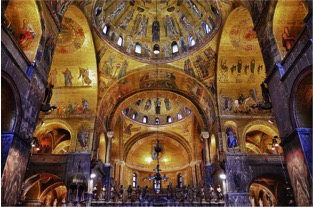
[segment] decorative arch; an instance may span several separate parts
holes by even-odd
[[[24,1],[14,0],[10,0],[10,1],[6,9],[5,14],[6,20],[10,26],[12,30],[12,34],[29,60],[31,61],[35,60],[36,54],[39,47],[42,34],[42,29],[41,20],[37,4],[35,0]]]
[[[274,204],[280,206],[287,206],[291,199],[294,198],[293,194],[289,185],[284,178],[278,174],[274,173],[271,173],[267,172],[267,173],[256,175],[251,181],[249,185],[249,194],[250,198],[254,193],[255,200],[257,204],[260,197],[259,197],[262,190],[269,196],[266,200],[266,195],[260,199],[263,201],[264,206],[270,206],[270,204]],[[273,190],[277,188],[281,189],[280,190],[280,191]],[[276,193],[280,192],[280,194]],[[255,194],[256,192],[257,194],[256,196]]]
[[[17,127],[21,121],[20,118],[21,114],[22,116],[21,108],[22,110],[20,97],[16,87],[13,81],[2,71],[1,76],[1,92],[2,96],[1,109],[1,130],[2,132],[7,131],[14,131],[16,125]]]
[[[44,125],[39,124],[34,134],[35,138],[36,136],[43,148],[42,150],[37,152],[39,153],[43,153],[62,154],[68,153],[70,149],[70,145],[72,141],[72,137],[74,132],[73,128],[66,122],[62,120],[56,119],[52,119],[50,120],[46,120]],[[69,137],[66,137],[66,134],[61,135],[55,134],[59,132],[61,133],[64,132],[64,133],[68,132]],[[58,135],[58,137],[55,136]]]
[[[237,130],[237,126],[236,122],[228,120],[228,121],[225,122],[223,128],[224,128],[224,132],[222,133],[226,136],[225,137],[226,146],[228,150],[238,148],[238,147],[240,144]]]
[[[304,20],[308,12],[305,5],[304,1],[287,1],[279,0],[275,8],[273,20],[273,34],[275,38],[281,57],[284,58],[287,53],[288,53],[294,44],[297,38],[305,26]]]
[[[68,150],[67,150],[70,146],[71,140],[68,140],[64,141],[60,143],[56,146],[52,152],[52,154],[63,154],[68,152]]]
[[[279,136],[278,129],[273,125],[267,122],[262,120],[257,120],[259,121],[253,121],[246,125],[243,130],[242,137],[243,143],[245,143],[244,147],[244,151],[247,152],[258,154],[264,153],[268,154],[272,154],[276,152],[271,150],[272,141],[275,136]],[[278,151],[278,152],[282,152],[281,146],[280,148],[279,146]],[[281,140],[278,140],[279,144]]]
[[[157,71],[155,69],[151,69],[144,73],[139,71],[128,75],[111,85],[107,92],[102,97],[101,104],[98,117],[102,119],[98,124],[104,124],[107,130],[112,129],[121,111],[133,103],[137,101],[139,96],[144,97],[151,96],[151,93],[163,92],[161,94],[170,93],[183,97],[188,104],[187,106],[194,112],[198,112],[196,115],[202,128],[206,130],[211,127],[216,118],[216,109],[214,100],[212,94],[208,91],[204,85],[195,79],[185,75],[186,74],[180,72],[166,69],[161,69]],[[159,79],[154,76],[158,73]],[[149,93],[147,95],[143,92]]]
[[[48,173],[43,173],[39,174],[33,175],[25,180],[23,184],[24,188],[24,190],[22,193],[22,197],[26,198],[27,199],[39,199],[43,202],[45,201],[45,197],[52,191],[58,189],[58,191],[60,191],[58,195],[65,198],[67,190],[65,186],[65,185],[64,181],[59,178],[58,176]],[[40,184],[44,182],[44,185]],[[60,188],[58,188],[62,186],[64,187]],[[53,201],[52,199],[51,203],[51,205]]]
[[[292,123],[295,129],[296,128],[311,128],[312,126],[312,97],[313,93],[312,86],[312,66],[308,66],[307,68],[303,70],[303,71],[296,79],[293,86],[291,91],[290,104],[290,115]]]

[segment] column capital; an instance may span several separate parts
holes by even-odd
[[[201,132],[201,135],[203,139],[208,139],[209,137],[209,132],[205,131]]]
[[[107,134],[108,138],[112,139],[114,136],[114,132],[112,131],[108,131]]]

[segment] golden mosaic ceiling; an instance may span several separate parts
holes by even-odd
[[[191,54],[200,48],[212,39],[219,27],[221,20],[220,12],[215,4],[208,1],[201,1],[189,0],[185,1],[179,0],[175,1],[163,0],[155,0],[107,1],[99,0],[95,2],[93,10],[93,19],[96,30],[102,39],[118,50],[142,62],[171,62]]]

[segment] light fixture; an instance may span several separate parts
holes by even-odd
[[[272,150],[275,150],[279,145],[277,140],[281,138],[277,136],[274,136],[272,140]]]
[[[160,154],[163,150],[163,148],[158,139],[157,138],[157,142],[154,148],[154,151],[152,157],[155,160],[157,160],[157,164],[155,169],[154,170],[155,174],[153,176],[149,175],[148,178],[150,180],[154,180],[156,183],[156,192],[159,193],[160,191],[160,186],[161,186],[160,182],[163,180],[168,180],[168,178],[165,174],[162,176],[161,177],[160,171],[161,171],[160,167],[159,158],[159,152]]]
[[[34,147],[32,148],[36,147],[36,150],[39,151],[40,149],[40,144],[38,139],[36,138],[38,137],[33,137],[31,144],[31,147]]]
[[[90,178],[95,178],[96,176],[96,174],[95,173],[91,173]]]
[[[152,162],[152,158],[150,157],[146,157],[145,160],[146,162],[151,163]]]
[[[153,51],[156,56],[157,55],[160,53],[160,48],[158,44],[156,44],[155,46],[154,44]]]
[[[226,178],[226,174],[225,173],[221,173],[223,174],[220,174],[220,178],[223,180],[227,179]]]
[[[279,145],[277,141],[277,140],[279,137],[278,136],[274,136],[274,143],[275,141],[274,146],[276,147],[280,146]]]

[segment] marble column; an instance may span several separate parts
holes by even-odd
[[[210,159],[209,144],[208,145],[209,137],[209,132],[202,132],[201,135],[203,139],[205,154],[205,165],[209,165],[211,164]]]
[[[121,161],[120,168],[120,175],[119,180],[120,184],[123,184],[123,177],[124,175],[123,174],[125,163],[124,161]]]
[[[201,176],[201,167],[200,166],[201,160],[197,160],[197,162],[195,166],[196,172],[196,176],[198,183],[200,183],[198,182],[202,179]]]
[[[1,180],[1,206],[13,206],[18,204],[23,181],[25,175],[30,154],[30,145],[24,140],[13,133],[2,133],[1,138],[2,161],[1,166],[1,171],[2,175]]]
[[[196,185],[197,184],[196,169],[195,162],[194,161],[190,163],[192,174],[192,181],[193,185]]]
[[[111,164],[111,159],[112,147],[112,143],[114,136],[114,135],[113,131],[108,131],[107,134],[108,141],[107,144],[106,159],[105,165],[108,166],[112,165]]]

